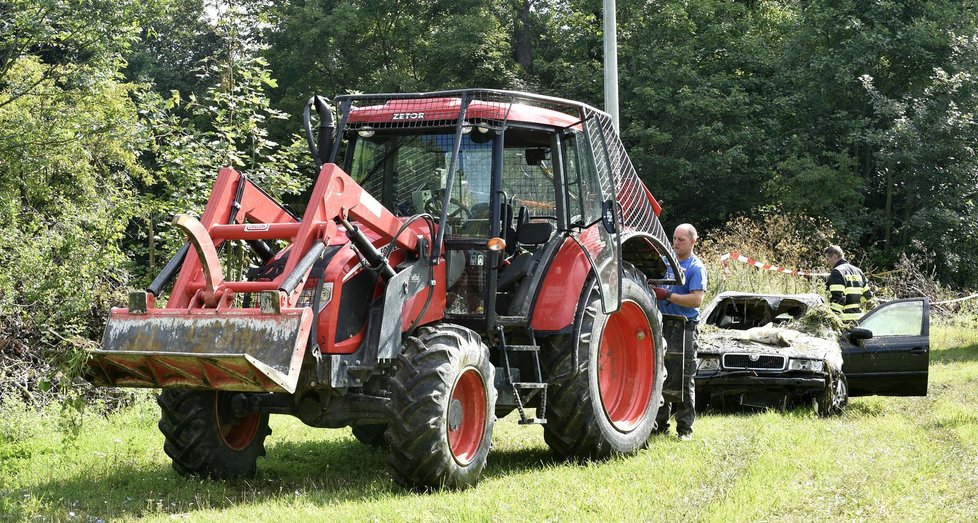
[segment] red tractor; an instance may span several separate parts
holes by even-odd
[[[89,361],[88,378],[99,386],[158,387],[164,448],[178,473],[224,479],[253,474],[270,430],[269,414],[289,414],[314,427],[352,427],[354,436],[368,445],[388,445],[395,481],[410,488],[462,488],[476,484],[485,465],[496,418],[518,410],[521,424],[543,424],[546,443],[561,457],[583,459],[633,453],[646,446],[663,391],[665,352],[661,318],[648,282],[662,282],[668,263],[680,275],[674,253],[657,217],[661,208],[634,171],[608,115],[581,103],[523,93],[486,90],[463,90],[420,94],[338,96],[332,105],[315,96],[306,108],[306,135],[320,171],[301,218],[234,169],[221,169],[202,218],[179,215],[173,221],[190,238],[145,292],[131,293],[128,308],[113,308],[100,346]],[[246,246],[253,262],[239,282],[225,279],[228,245]],[[154,302],[173,283],[164,308]]]

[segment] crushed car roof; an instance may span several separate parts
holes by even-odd
[[[777,309],[781,301],[786,299],[793,300],[806,304],[810,306],[815,306],[826,302],[821,295],[813,293],[793,294],[773,294],[757,293],[737,291],[724,291],[713,298],[703,311],[702,317],[708,318],[715,307],[720,303],[726,299],[744,297],[742,298],[762,299],[768,302],[769,306],[773,309]]]

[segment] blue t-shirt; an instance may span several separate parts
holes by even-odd
[[[694,254],[678,263],[685,274],[685,285],[663,285],[662,287],[676,294],[688,294],[694,291],[700,290],[705,292],[707,287],[707,274],[704,264]],[[659,310],[665,314],[682,315],[693,321],[698,321],[699,315],[698,308],[680,306],[666,300],[658,301]],[[667,268],[666,279],[675,277],[671,268],[667,262]]]

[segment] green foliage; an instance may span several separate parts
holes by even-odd
[[[121,72],[144,12],[137,7],[168,6],[166,2],[136,6],[126,2],[83,2],[44,0],[22,0],[0,4],[5,19],[0,26],[0,247],[0,346],[40,356],[41,363],[26,385],[40,390],[52,384],[67,392],[84,361],[83,349],[100,336],[109,307],[121,303],[129,288],[132,263],[145,267],[146,256],[158,255],[145,239],[162,240],[164,253],[169,254],[182,239],[175,234],[158,238],[159,222],[173,212],[200,212],[218,168],[228,164],[240,169],[274,195],[300,191],[309,182],[297,172],[300,140],[283,146],[267,138],[268,120],[286,116],[271,108],[264,91],[275,86],[250,29],[262,23],[245,11],[227,10],[214,29],[223,45],[222,54],[209,57],[197,72],[210,83],[202,97],[157,94],[146,86],[124,82]],[[137,281],[151,277],[137,269]]]
[[[705,303],[726,290],[768,293],[808,293],[825,294],[824,280],[810,279],[762,270],[731,259],[725,269],[720,262],[720,257],[730,252],[737,252],[761,261],[771,264],[812,273],[828,271],[823,265],[822,249],[830,243],[835,243],[835,233],[827,219],[783,212],[774,208],[754,217],[741,216],[733,218],[722,227],[702,236],[695,251],[707,266],[709,283]]]
[[[879,158],[882,188],[891,202],[882,225],[885,230],[883,247],[887,252],[899,249],[914,253],[929,252],[935,254],[928,266],[936,271],[941,280],[960,285],[976,281],[978,275],[978,212],[975,208],[975,199],[978,194],[978,120],[974,111],[978,104],[978,79],[973,75],[978,68],[978,33],[955,38],[950,58],[944,67],[935,67],[928,83],[920,93],[906,94],[898,98],[888,97],[878,88],[874,79],[863,77],[866,88],[873,98],[875,111],[884,126],[873,136],[880,145]]]
[[[132,43],[124,71],[127,78],[133,81],[152,83],[156,92],[169,93],[173,91],[201,96],[208,85],[206,78],[198,74],[198,66],[200,62],[219,53],[221,40],[214,24],[210,23],[205,12],[205,2],[198,0],[153,0],[146,3],[144,18],[139,26],[139,39]],[[209,0],[207,4],[215,4]]]
[[[5,61],[0,69],[0,248],[4,261],[0,267],[0,340],[26,337],[36,351],[52,355],[54,361],[65,362],[64,354],[86,339],[97,338],[105,311],[126,282],[125,261],[119,246],[131,210],[132,184],[145,174],[138,161],[139,148],[145,141],[144,129],[136,123],[135,108],[129,97],[135,86],[122,82],[115,71],[132,36],[132,9],[126,4],[101,3],[72,18],[63,15],[81,6],[75,2],[38,2],[5,3],[16,10],[0,35]]]
[[[764,24],[767,13],[754,11],[737,2],[705,1],[691,3],[669,2],[653,4],[650,9],[636,10],[625,20],[622,67],[628,72],[622,80],[623,99],[622,134],[631,145],[630,152],[637,169],[666,207],[668,215],[687,222],[695,215],[698,226],[717,226],[731,216],[765,204],[762,188],[775,170],[775,156],[770,154],[767,99],[759,94],[771,89],[769,76],[777,60],[763,31],[754,31],[752,26]]]
[[[138,92],[142,120],[155,137],[147,161],[153,165],[153,175],[141,192],[139,221],[135,224],[137,239],[154,240],[130,246],[132,254],[145,263],[147,283],[184,241],[183,237],[165,222],[176,213],[202,214],[212,184],[220,168],[226,166],[237,169],[275,197],[301,192],[310,182],[308,174],[300,171],[306,155],[304,141],[295,133],[288,137],[290,143],[283,145],[270,139],[268,131],[271,121],[285,119],[289,115],[272,107],[266,92],[277,85],[268,68],[267,62],[257,54],[262,48],[260,34],[254,34],[253,28],[261,26],[260,19],[250,11],[235,7],[225,10],[217,20],[214,30],[221,43],[221,53],[204,58],[195,71],[203,83],[207,82],[201,96],[191,93],[185,98],[176,90],[164,96],[154,91]]]
[[[511,87],[515,80],[514,66],[508,58],[509,45],[498,9],[486,2],[447,0],[434,1],[410,0],[386,1],[370,0],[310,0],[274,5],[270,11],[273,24],[269,37],[270,47],[266,53],[272,68],[283,85],[277,94],[278,106],[298,109],[311,95],[353,92],[407,92],[471,86],[494,87]]]

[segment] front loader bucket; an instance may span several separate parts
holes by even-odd
[[[147,313],[132,314],[125,309],[113,309],[105,330],[100,348],[92,351],[88,366],[88,379],[98,386],[143,387],[176,387],[238,391],[295,392],[311,325],[312,315],[310,308],[289,308],[275,314],[264,314],[255,309],[203,310],[152,309]]]

